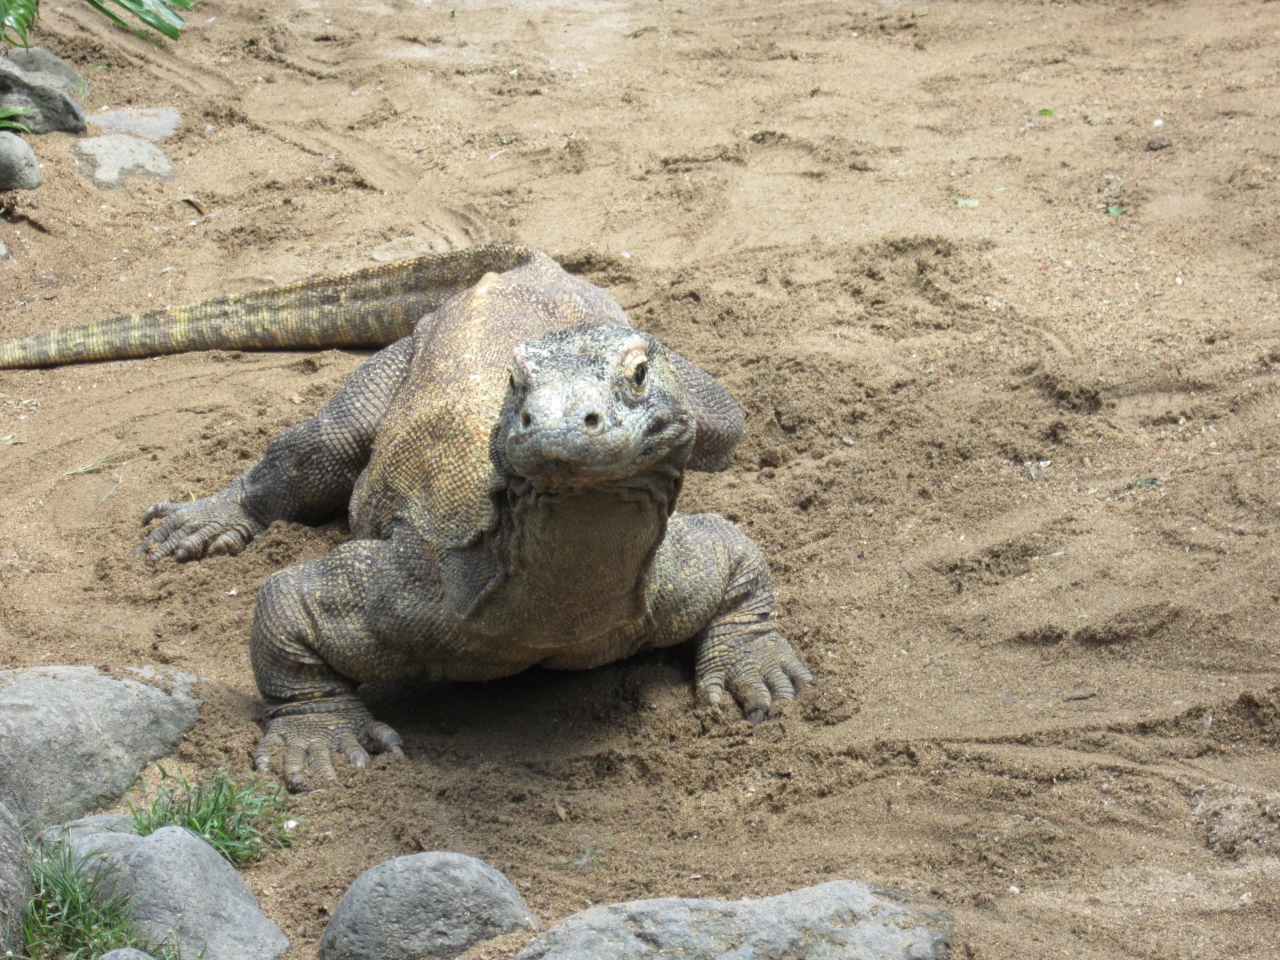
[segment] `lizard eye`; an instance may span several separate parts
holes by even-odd
[[[638,388],[643,388],[647,377],[647,363],[643,361],[636,365],[632,378],[633,384]]]

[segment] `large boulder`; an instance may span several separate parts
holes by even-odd
[[[27,82],[21,70],[0,69],[0,107],[25,108],[35,110],[33,114],[21,116],[20,120],[32,133],[39,134],[54,132],[84,133],[86,127],[85,115],[79,105],[66,94],[55,88]]]
[[[0,673],[0,800],[24,827],[38,827],[115,803],[131,785],[144,765],[170,754],[198,718],[199,703],[181,686],[165,691],[140,681],[105,676],[92,667],[48,667]]]
[[[20,136],[8,131],[0,131],[0,190],[33,190],[41,186],[42,178],[40,165],[30,146]]]
[[[125,108],[93,114],[90,118],[90,122],[104,132],[110,134],[129,134],[149,140],[163,139],[175,133],[181,124],[181,115],[176,109],[169,107],[160,108]]]
[[[126,176],[139,176],[160,180],[172,179],[178,173],[167,156],[149,140],[126,134],[115,133],[78,140],[74,148],[76,155],[84,165],[95,186],[102,190],[119,187]]]
[[[519,930],[537,930],[539,925],[520,894],[503,874],[477,858],[450,852],[426,852],[392,859],[369,869],[355,880],[339,903],[321,941],[318,960],[416,960],[427,956],[445,960],[459,955],[476,942]]]
[[[88,857],[85,869],[101,872],[103,894],[125,896],[138,929],[154,942],[176,942],[183,960],[273,960],[290,949],[290,940],[260,911],[255,897],[230,863],[203,839],[183,827],[165,827],[143,838],[130,833],[125,818],[99,817],[71,823],[55,834],[71,845],[78,857]],[[41,842],[54,840],[54,831],[45,832]]]
[[[574,915],[527,946],[515,960],[712,960],[729,957],[739,960],[780,960],[797,956],[828,960],[944,960],[949,956],[950,922],[940,914],[905,906],[855,881],[834,881],[759,900],[725,901],[671,898],[602,905]]]
[[[0,803],[0,956],[11,950],[16,957],[24,955],[26,945],[22,938],[21,915],[31,894],[31,879],[28,848],[19,825],[2,803]]]
[[[49,52],[37,47],[24,48],[10,48],[0,58],[0,69],[7,69],[11,72],[17,72],[30,84],[53,88],[69,95],[77,95],[87,91],[88,85],[67,62]]]

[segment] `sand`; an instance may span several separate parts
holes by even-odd
[[[309,959],[343,889],[369,865],[415,850],[451,849],[481,857],[511,876],[545,926],[593,903],[652,896],[753,897],[847,876],[931,900],[955,916],[957,957],[1272,957],[1280,941],[1280,580],[1275,551],[1280,499],[1278,3],[471,2],[201,1],[181,42],[157,47],[111,27],[84,5],[47,6],[35,41],[69,58],[93,84],[85,109],[177,106],[186,122],[163,146],[180,174],[100,193],[76,166],[69,135],[33,137],[46,186],[6,198],[0,229],[0,334],[8,336],[496,239],[535,244],[612,293],[641,325],[722,378],[747,411],[747,434],[729,472],[689,477],[682,509],[719,511],[762,545],[775,574],[783,626],[820,681],[783,719],[757,727],[694,709],[688,651],[671,651],[584,673],[532,672],[501,683],[369,692],[379,714],[403,733],[409,755],[292,802],[300,839],[246,871],[266,910]],[[59,663],[170,667],[203,677],[204,713],[170,770],[247,772],[261,728],[246,643],[256,589],[271,571],[330,550],[348,531],[278,524],[240,557],[150,568],[132,553],[147,504],[214,492],[260,455],[270,435],[310,414],[363,359],[355,351],[315,354],[204,354],[0,375],[0,669]],[[475,947],[469,960],[512,956],[527,936]]]

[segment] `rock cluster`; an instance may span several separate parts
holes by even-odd
[[[116,801],[131,784],[140,766],[171,751],[196,718],[199,703],[186,691],[190,678],[177,678],[168,691],[80,666],[0,672],[0,770],[16,772],[0,781],[0,950],[22,954],[20,919],[31,885],[27,844],[21,830]],[[802,956],[841,960],[945,960],[949,955],[950,923],[946,917],[853,881],[839,880],[763,899],[730,901],[669,898],[598,906],[573,916],[531,942],[515,960],[711,960],[731,956],[740,960],[772,960]],[[100,814],[45,828],[38,844],[68,843],[87,870],[100,874],[103,893],[123,895],[143,936],[175,945],[182,957],[210,960],[273,960],[289,950],[290,940],[265,916],[237,871],[204,838],[175,825],[138,837],[132,817]],[[382,862],[359,875],[342,897],[320,943],[319,960],[447,960],[492,937],[540,927],[520,893],[502,873],[478,859],[453,852],[425,852]],[[152,960],[143,952],[124,948],[94,960]]]
[[[88,85],[65,61],[37,47],[24,50],[13,49],[0,56],[0,106],[27,112],[11,118],[36,136],[54,131],[83,134],[89,121],[105,135],[78,141],[75,152],[94,184],[103,190],[118,187],[126,176],[143,176],[155,179],[169,179],[177,173],[167,156],[152,142],[174,134],[181,124],[181,115],[173,108],[130,108],[101,112],[88,119],[74,97],[87,91]],[[16,133],[0,132],[0,190],[18,189],[31,190],[41,186],[40,165],[29,144]]]

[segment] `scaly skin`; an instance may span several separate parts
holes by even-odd
[[[139,549],[154,561],[169,555],[180,561],[239,551],[276,519],[315,523],[348,510],[354,538],[325,557],[275,573],[259,593],[250,643],[255,678],[267,705],[268,725],[254,762],[265,773],[282,750],[284,779],[291,791],[307,788],[308,774],[333,779],[333,754],[365,767],[371,752],[401,753],[400,739],[354,696],[358,683],[393,679],[485,680],[508,676],[534,665],[578,670],[695,639],[697,698],[713,706],[728,692],[755,723],[801,691],[812,676],[775,628],[770,574],[759,550],[739,529],[717,515],[681,515],[675,509],[686,469],[721,470],[729,464],[742,429],[741,412],[714,379],[629,324],[617,302],[535,250],[497,246],[432,260],[436,286],[419,272],[424,301],[435,305],[406,336],[367,360],[314,418],[272,439],[262,460],[216,495],[195,502],[156,504],[143,520],[161,519]],[[271,321],[243,306],[241,322],[257,330]],[[329,322],[357,327],[338,312]],[[468,289],[446,298],[468,276]],[[358,313],[377,320],[374,306]]]

